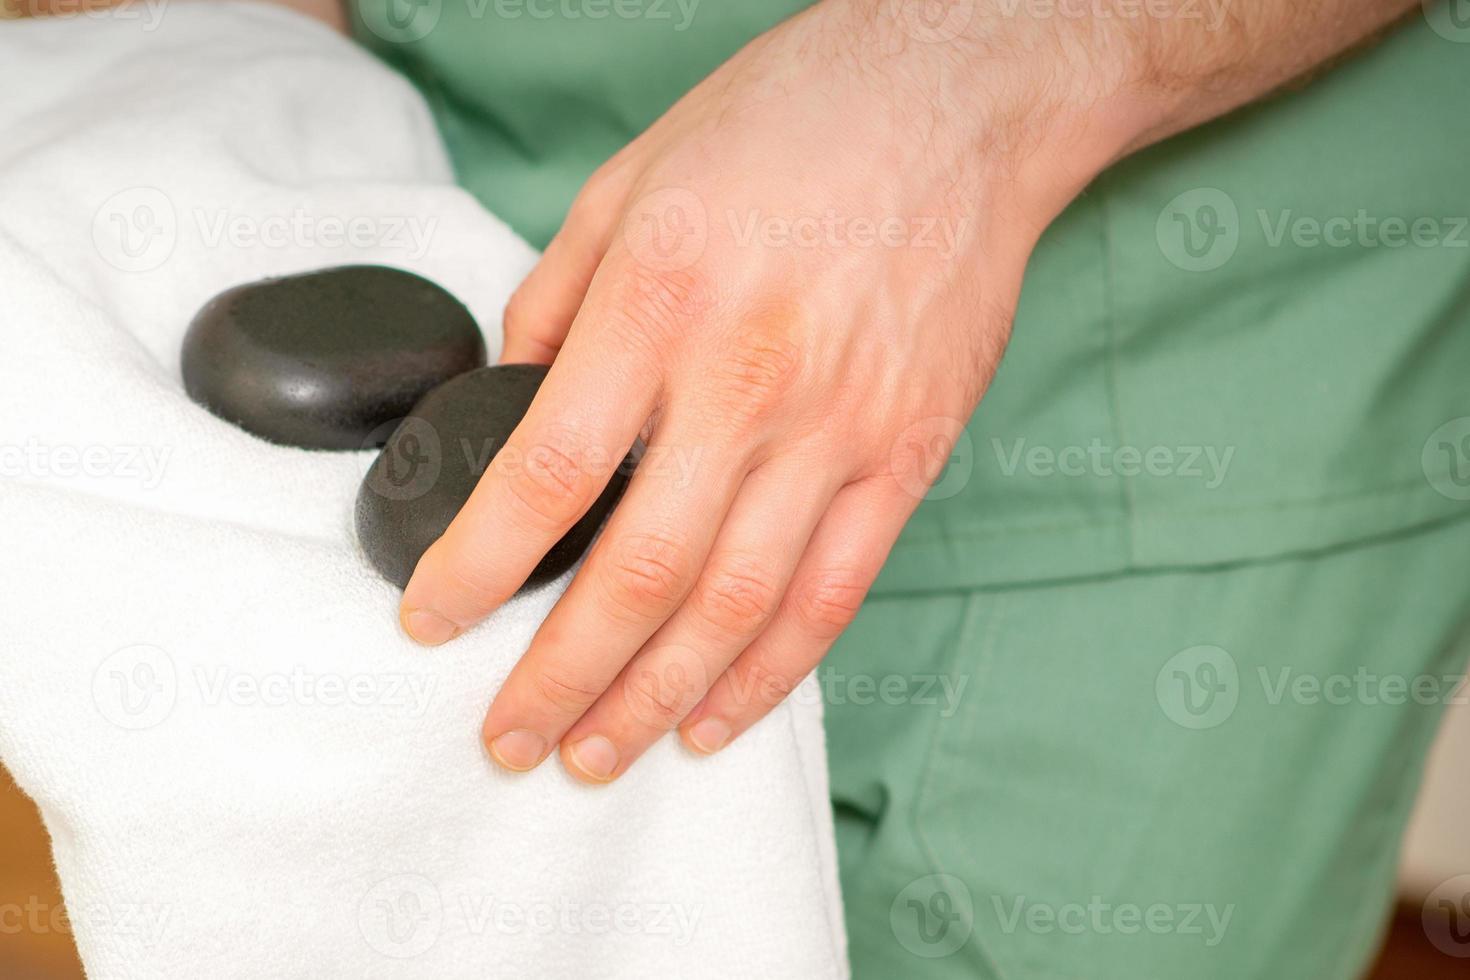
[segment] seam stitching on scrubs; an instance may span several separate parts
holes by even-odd
[[[1118,355],[1115,330],[1114,253],[1108,224],[1106,174],[1095,182],[1096,211],[1099,227],[1098,242],[1103,255],[1101,264],[1102,314],[1104,349],[1104,384],[1110,421],[1117,445],[1127,445],[1121,410],[1118,383]],[[1125,563],[1130,568],[1135,562],[1134,522],[1135,506],[1133,481],[1131,477],[1120,477],[1120,498],[1123,514],[1122,526]]]
[[[1298,548],[1261,556],[1234,558],[1228,560],[1185,563],[1144,564],[1133,567],[1046,577],[1014,578],[978,584],[961,584],[910,589],[887,589],[869,593],[876,598],[887,598],[975,593],[993,595],[1016,590],[1049,589],[1136,577],[1187,575],[1210,575],[1285,563],[1322,561],[1339,554],[1385,546],[1421,535],[1437,533],[1470,521],[1470,512],[1429,518],[1417,523],[1366,536],[1316,547]]]
[[[939,850],[930,839],[918,817],[929,795],[936,768],[944,719],[938,718],[932,728],[920,783],[913,810],[908,816],[913,828],[914,837],[931,868],[938,872],[945,866],[940,863]],[[991,614],[978,645],[972,691],[983,691],[991,665],[994,642],[1009,599],[996,596],[991,604]],[[946,662],[952,674],[958,671],[962,644],[975,632],[976,620],[980,617],[981,595],[973,593],[966,597],[960,625]],[[971,935],[966,942],[974,947],[976,953],[994,980],[1006,980],[1007,976],[975,928],[980,918],[971,895]],[[972,728],[968,711],[963,716],[965,725],[958,734],[962,745]]]
[[[1421,479],[1394,486],[1365,491],[1316,497],[1243,504],[1227,507],[1191,509],[1152,509],[1140,518],[1130,514],[1126,519],[1147,522],[1185,521],[1194,519],[1255,513],[1268,514],[1305,509],[1319,510],[1325,506],[1336,506],[1419,493],[1425,482]],[[1112,523],[1108,521],[1080,520],[1064,522],[1011,523],[989,527],[981,526],[925,536],[908,535],[898,543],[920,544],[945,543],[958,538],[986,539],[1049,531],[1095,530]],[[1455,501],[1447,505],[1453,510]]]

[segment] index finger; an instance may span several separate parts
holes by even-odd
[[[448,641],[489,614],[518,590],[545,554],[592,506],[635,441],[659,394],[656,370],[628,348],[612,349],[598,338],[577,344],[575,333],[551,369],[521,423],[493,459],[467,501],[444,534],[423,554],[405,591],[399,611],[404,628],[415,640],[432,646]]]

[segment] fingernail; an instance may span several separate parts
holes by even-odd
[[[727,744],[732,734],[732,730],[729,724],[717,717],[710,717],[697,722],[688,732],[689,741],[699,751],[706,754],[715,754]]]
[[[425,609],[417,609],[406,612],[402,619],[405,631],[417,642],[425,645],[436,646],[444,643],[458,635],[460,631],[458,626],[431,610]]]
[[[494,760],[504,768],[517,772],[524,772],[535,768],[547,752],[547,740],[536,733],[524,730],[514,730],[500,735],[489,743],[489,750]]]
[[[604,782],[610,780],[618,764],[618,752],[611,741],[599,734],[582,739],[570,748],[570,761],[583,773],[591,779]]]

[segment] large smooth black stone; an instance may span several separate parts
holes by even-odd
[[[356,503],[356,533],[369,560],[383,577],[405,588],[421,555],[443,534],[527,410],[548,370],[544,366],[520,364],[483,368],[452,379],[427,394],[395,430],[363,480]],[[632,464],[631,458],[614,467],[606,489],[580,521],[552,547],[521,588],[542,585],[567,571],[585,552],[625,488]]]
[[[382,445],[394,421],[401,419],[424,394],[450,378],[486,364],[485,342],[472,315],[453,295],[422,277],[385,266],[349,266],[240,285],[213,298],[195,317],[184,340],[180,365],[187,395],[218,416],[272,442],[313,449],[360,449]]]

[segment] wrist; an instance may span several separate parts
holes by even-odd
[[[1134,27],[1099,17],[1033,17],[1024,0],[950,0],[945,5],[924,0],[824,0],[811,11],[823,20],[816,30],[828,34],[827,49],[855,59],[893,102],[894,117],[903,121],[895,138],[925,140],[930,155],[958,174],[984,172],[981,182],[1005,194],[1007,207],[1043,227],[1109,165],[1151,141],[1174,112],[1174,97],[1139,82],[1146,40]]]

